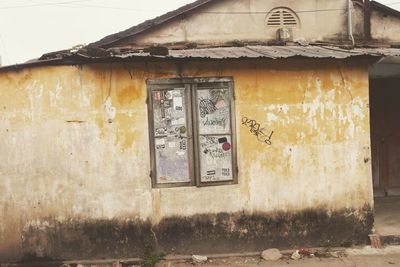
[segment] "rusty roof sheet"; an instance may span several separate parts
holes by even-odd
[[[151,55],[147,52],[138,52],[118,54],[115,54],[111,57],[128,58],[138,58],[142,57],[163,58],[171,58],[180,59],[184,58],[189,59],[237,59],[246,58],[250,59],[254,58],[277,59],[282,59],[296,57],[328,59],[326,58],[339,59],[343,59],[360,56],[370,56],[374,57],[391,56],[400,56],[400,49],[390,48],[381,49],[373,48],[364,48],[346,49],[328,46],[244,46],[242,47],[228,47],[206,48],[196,49],[170,50],[168,55]]]
[[[148,52],[140,51],[125,51],[121,52],[113,51],[109,51],[103,54],[96,54],[84,53],[84,51],[73,52],[65,51],[56,52],[43,59],[39,59],[21,64],[1,67],[0,71],[19,69],[29,67],[49,65],[67,65],[97,63],[112,62],[160,61],[175,60],[188,60],[192,59],[211,60],[236,59],[264,59],[269,60],[295,58],[334,59],[345,59],[359,57],[369,57],[378,58],[389,56],[400,56],[400,48],[361,48],[347,49],[330,46],[274,46],[250,45],[241,47],[221,47],[173,50],[169,50],[167,55],[152,55]]]
[[[393,57],[400,56],[400,48],[358,48],[356,49],[364,53],[373,53],[382,56],[389,57]]]

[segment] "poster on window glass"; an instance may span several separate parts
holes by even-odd
[[[233,179],[232,164],[232,149],[231,138],[229,135],[225,136],[217,136],[199,136],[200,150],[200,166],[201,182],[229,181]]]
[[[229,89],[224,89],[216,89],[198,90],[197,93],[198,116],[199,124],[199,134],[230,134],[230,98],[231,98]]]
[[[188,153],[187,130],[185,103],[185,88],[177,88],[172,90],[152,91],[154,122],[154,142],[155,150],[157,183],[169,183],[190,182],[189,172]]]

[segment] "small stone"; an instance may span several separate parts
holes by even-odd
[[[293,260],[297,260],[301,259],[301,255],[299,254],[299,250],[297,250],[291,255],[291,259]]]
[[[203,263],[207,262],[208,259],[207,256],[197,255],[192,255],[192,259],[194,263]]]
[[[345,256],[345,252],[341,251],[335,251],[333,252],[329,252],[329,255],[332,257],[337,258],[341,258]]]
[[[276,261],[282,258],[282,255],[278,249],[266,249],[268,250],[264,250],[261,254],[261,256],[264,260],[269,261]]]
[[[339,258],[339,256],[338,252],[331,252],[329,253],[332,257],[336,258]]]

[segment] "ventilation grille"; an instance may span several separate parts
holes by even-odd
[[[267,26],[274,27],[291,27],[289,28],[298,27],[299,25],[299,20],[297,16],[294,12],[289,9],[285,8],[278,8],[273,10],[267,15],[266,24]]]

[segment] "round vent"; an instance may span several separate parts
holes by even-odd
[[[271,27],[275,27],[290,28],[298,27],[300,23],[299,19],[295,13],[291,9],[287,8],[275,8],[268,13],[266,20],[266,25]]]

